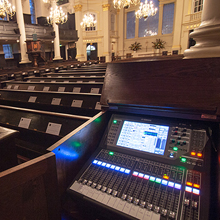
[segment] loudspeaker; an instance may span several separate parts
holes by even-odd
[[[20,30],[17,28],[18,29],[14,29],[15,34],[20,34]]]

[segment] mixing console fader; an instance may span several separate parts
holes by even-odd
[[[154,220],[165,219],[192,220],[207,219],[207,211],[201,208],[201,202],[206,199],[206,191],[209,191],[208,182],[204,181],[205,189],[203,189],[203,176],[207,170],[205,157],[208,139],[205,130],[188,124],[175,124],[158,121],[151,119],[113,115],[101,143],[99,148],[78,175],[69,188],[68,191],[72,194],[80,196],[103,206],[124,216],[131,219],[141,219]],[[209,202],[206,200],[206,207]],[[206,213],[205,215],[201,215],[202,212]]]

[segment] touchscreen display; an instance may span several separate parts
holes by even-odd
[[[168,126],[159,125],[144,123],[128,121],[124,121],[118,140],[116,145],[119,146],[141,151],[155,154],[164,155],[165,148],[167,140],[169,128]]]

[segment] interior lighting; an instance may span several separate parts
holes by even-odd
[[[140,3],[140,0],[113,0],[114,8],[117,9],[125,8],[126,9],[130,7],[131,4],[136,5]]]
[[[135,11],[136,18],[140,19],[142,18],[147,19],[148,17],[156,15],[158,9],[156,7],[155,9],[152,1],[148,2],[148,0],[145,0],[145,1],[144,5],[141,1],[139,8],[139,9],[136,13]]]
[[[84,15],[83,20],[80,24],[82,28],[90,27],[94,27],[96,25],[97,21],[95,20],[93,15],[88,13]]]
[[[50,15],[51,16],[47,17],[47,21],[49,25],[50,24],[52,25],[54,21],[56,23],[54,24],[58,24],[57,25],[66,23],[68,19],[67,18],[67,14],[63,12],[62,7],[58,8],[60,7],[57,6],[54,8],[51,7]]]
[[[6,16],[6,15],[10,15],[9,16],[11,19],[15,14],[15,6],[12,6],[10,2],[7,0],[0,0],[0,18],[4,19]]]

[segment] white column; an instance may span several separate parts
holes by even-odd
[[[80,25],[80,24],[82,21],[82,5],[80,4],[74,6],[75,12],[75,19],[76,29],[78,32],[78,41],[76,43],[76,48],[77,52],[76,59],[79,61],[85,61],[86,59],[84,55],[83,40],[83,31]]]
[[[54,44],[54,59],[52,60],[62,60],[61,56],[60,55],[60,43],[59,32],[59,28],[57,24],[55,24],[55,19],[53,19],[53,29],[55,33]],[[55,9],[57,5],[56,4],[56,0],[52,0],[52,8]]]
[[[178,50],[180,54],[181,52],[181,34],[183,19],[183,12],[184,4],[184,0],[179,0],[175,2],[176,6],[174,7],[176,8],[174,22],[175,20],[173,32],[174,33],[173,38],[173,42],[172,51],[174,50]]]
[[[220,57],[220,36],[219,38],[220,32],[220,1],[218,0],[204,0],[203,6],[202,19],[201,25],[193,31],[190,35],[195,41],[196,39],[196,45],[187,50],[185,50],[184,55],[186,59],[189,58],[195,58],[216,57]]]
[[[23,13],[21,0],[16,0],[16,13],[17,21],[20,33],[20,48],[21,56],[21,60],[20,64],[31,63],[31,61],[29,61],[28,54],[27,54],[26,37],[24,21],[23,17]]]
[[[117,16],[119,17],[118,22],[118,37],[119,35],[118,42],[118,50],[119,54],[117,55],[122,56],[124,55],[124,46],[125,30],[125,26],[126,22],[125,19],[125,11],[126,10],[122,9],[119,11],[118,12]]]
[[[103,28],[104,32],[104,52],[103,54],[106,58],[106,62],[110,62],[111,60],[111,56],[110,52],[111,54],[110,35],[110,28],[111,30],[110,25],[111,25],[110,20],[110,4],[104,4],[103,6],[102,4],[103,10],[103,20],[106,21],[102,24],[104,24]]]
[[[67,44],[66,43],[65,48],[66,60],[68,60],[68,53],[69,45]]]

